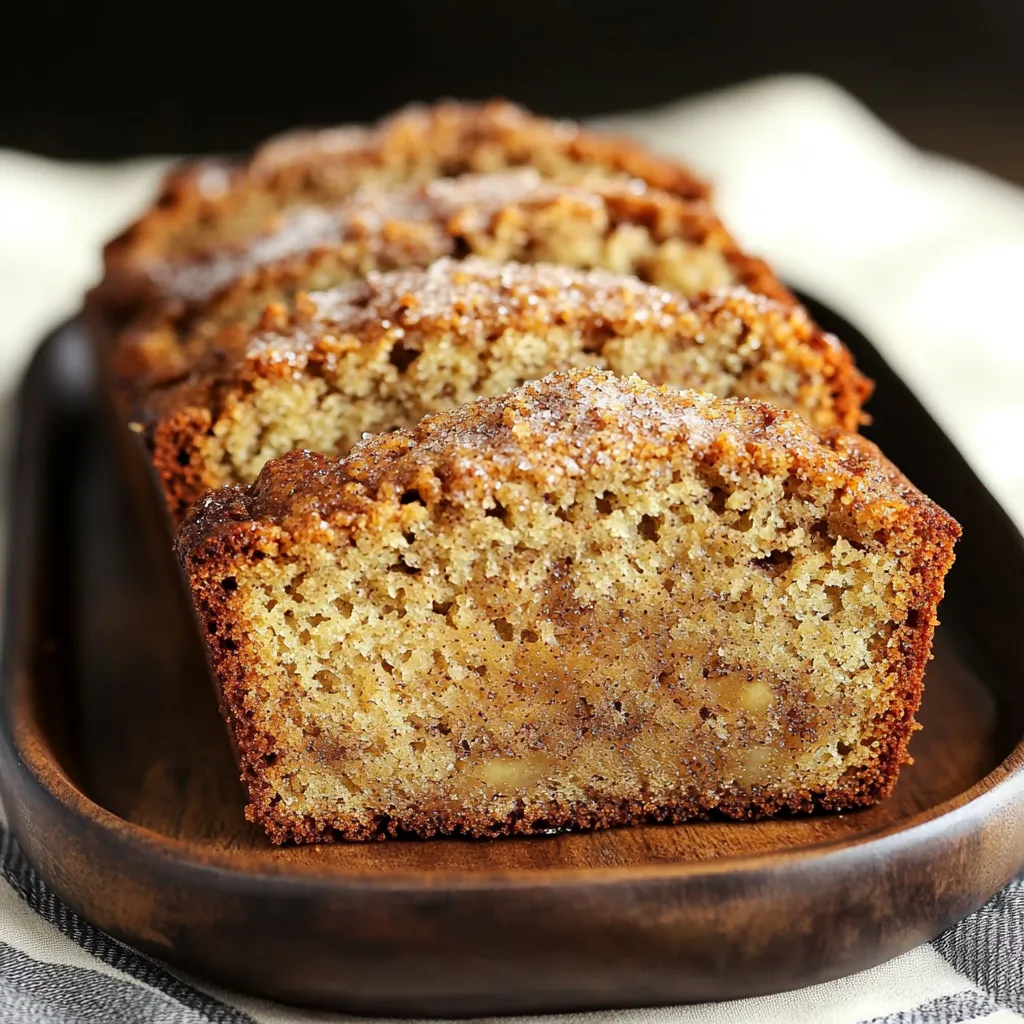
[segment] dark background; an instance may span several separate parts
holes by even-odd
[[[65,157],[110,158],[134,154],[239,150],[286,126],[370,119],[411,99],[505,95],[549,114],[582,116],[653,104],[771,72],[801,71],[825,74],[843,84],[913,142],[975,162],[1005,177],[1024,182],[1024,0],[962,0],[958,2],[745,2],[718,0],[610,4],[544,0],[513,2],[299,2],[103,4],[22,2],[8,12],[0,80],[0,144]]]

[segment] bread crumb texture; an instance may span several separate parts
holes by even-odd
[[[278,843],[450,834],[486,836],[724,815],[733,818],[864,806],[888,794],[905,759],[943,584],[959,528],[863,439],[837,430],[821,439],[796,416],[760,402],[673,391],[597,370],[572,370],[363,441],[342,460],[300,451],[267,463],[253,485],[214,491],[194,507],[177,538],[249,793],[248,814]]]

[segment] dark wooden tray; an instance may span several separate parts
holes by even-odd
[[[819,982],[877,964],[932,937],[986,901],[1024,865],[1024,591],[1024,543],[1010,522],[925,412],[864,339],[824,308],[813,307],[818,319],[845,338],[878,386],[872,433],[916,482],[960,519],[965,531],[948,589],[913,755],[891,800],[856,814],[745,824],[717,822],[486,842],[440,841],[275,849],[242,818],[243,797],[154,503],[129,493],[98,405],[94,371],[80,329],[73,323],[44,342],[21,393],[13,498],[0,750],[2,792],[12,827],[38,872],[71,906],[119,938],[205,978],[267,997],[358,1012],[419,1015],[466,1015],[647,1005],[756,995]]]

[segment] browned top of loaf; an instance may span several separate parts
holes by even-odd
[[[870,530],[901,529],[956,538],[960,531],[955,521],[916,488],[870,442],[856,435],[837,433],[821,439],[796,415],[755,400],[720,399],[694,391],[675,392],[601,371],[558,372],[496,398],[482,399],[451,412],[427,417],[416,428],[368,437],[340,460],[301,450],[267,464],[254,484],[211,492],[194,506],[179,531],[176,544],[183,557],[216,551],[227,534],[245,535],[253,543],[268,529],[272,538],[282,539],[281,531],[300,541],[336,543],[337,539],[324,524],[343,535],[368,530],[388,507],[411,500],[459,505],[482,502],[504,480],[527,477],[551,488],[567,475],[601,475],[614,463],[664,463],[675,446],[685,445],[705,463],[790,476],[839,491],[855,522]]]
[[[406,347],[412,337],[451,335],[454,344],[477,345],[506,331],[540,333],[558,326],[608,340],[651,330],[697,340],[702,330],[721,319],[736,318],[750,329],[759,325],[799,362],[809,352],[831,364],[837,422],[851,429],[859,425],[861,404],[871,386],[857,371],[847,350],[835,337],[820,330],[800,307],[784,305],[741,288],[711,293],[691,303],[676,294],[629,277],[599,270],[581,271],[553,264],[493,263],[473,257],[462,261],[442,258],[427,268],[370,274],[364,281],[333,290],[298,295],[292,303],[270,305],[254,330],[237,325],[222,330],[211,344],[202,345],[188,379],[144,397],[138,415],[146,423],[172,415],[178,409],[195,405],[217,411],[224,392],[260,378],[275,378],[326,367],[347,351],[388,341]]]
[[[690,199],[707,199],[709,187],[686,167],[626,139],[585,130],[575,123],[543,119],[505,101],[478,104],[442,103],[432,106],[409,106],[371,127],[350,127],[290,133],[263,144],[245,163],[207,160],[184,164],[168,176],[159,197],[148,211],[105,248],[108,278],[130,273],[151,260],[175,259],[233,242],[253,234],[253,228],[270,223],[275,213],[290,206],[338,201],[369,181],[390,185],[470,172],[484,172],[526,165],[563,180],[594,173],[637,178],[666,191]],[[110,301],[126,300],[125,292],[140,284],[127,279],[107,281]]]

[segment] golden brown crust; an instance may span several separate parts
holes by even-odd
[[[128,330],[114,354],[114,367],[124,389],[136,394],[186,374],[213,327],[251,317],[265,305],[289,297],[294,291],[334,287],[376,271],[425,266],[439,258],[475,254],[498,260],[561,262],[584,269],[603,265],[687,293],[732,283],[790,304],[796,301],[763,260],[744,254],[706,204],[687,201],[639,183],[596,180],[568,185],[544,180],[533,168],[495,174],[469,175],[386,191],[367,189],[334,208],[301,208],[282,218],[272,233],[261,236],[244,248],[215,250],[184,262],[153,266],[152,273],[163,292],[179,301]],[[685,247],[685,251],[665,252],[665,245]],[[688,271],[693,280],[690,287],[680,277]],[[200,312],[183,316],[182,308]]]
[[[263,144],[246,163],[204,160],[180,166],[169,175],[154,206],[105,248],[105,279],[91,301],[122,322],[152,299],[161,297],[160,283],[150,275],[153,266],[241,242],[265,229],[281,211],[294,206],[338,202],[369,181],[386,186],[476,171],[481,172],[531,165],[548,177],[572,180],[590,174],[636,178],[686,199],[708,199],[709,187],[687,168],[627,140],[587,131],[575,124],[543,119],[505,101],[478,104],[440,103],[432,107],[410,106],[369,128],[355,127],[291,133]]]
[[[756,401],[719,400],[693,392],[674,393],[608,374],[571,372],[552,376],[505,395],[424,420],[416,429],[368,438],[341,461],[302,451],[268,464],[254,486],[215,491],[195,506],[176,537],[176,548],[188,575],[250,799],[247,815],[264,826],[274,842],[380,838],[397,834],[485,836],[528,833],[553,828],[593,828],[647,821],[679,821],[713,814],[755,819],[784,811],[851,808],[876,802],[890,792],[907,754],[946,573],[960,529],[953,519],[918,491],[867,440],[838,432],[822,442],[798,417]],[[258,668],[226,582],[241,564],[267,557],[287,558],[291,549],[348,545],[357,534],[374,529],[375,517],[413,491],[426,503],[462,503],[471,494],[517,475],[547,479],[567,466],[603,465],[625,459],[657,465],[679,444],[699,454],[704,465],[738,471],[751,468],[824,486],[842,496],[841,508],[855,531],[881,536],[914,553],[915,567],[909,614],[888,645],[882,673],[894,676],[893,696],[877,729],[882,742],[877,758],[830,789],[726,794],[723,798],[681,797],[677,803],[650,805],[641,798],[551,807],[541,823],[511,815],[492,818],[437,811],[394,817],[382,813],[372,821],[320,820],[287,811],[274,797],[265,769],[276,758],[274,738],[257,730],[247,698]]]
[[[191,373],[184,381],[144,395],[134,415],[144,426],[173,517],[177,518],[208,488],[232,481],[206,461],[204,445],[228,406],[242,399],[258,382],[298,376],[324,377],[339,358],[356,349],[385,352],[390,363],[400,366],[396,353],[416,358],[406,335],[416,336],[419,348],[444,337],[451,346],[483,354],[509,333],[542,335],[556,328],[574,331],[577,349],[599,364],[606,349],[620,339],[656,333],[667,339],[671,354],[701,345],[707,331],[723,329],[741,342],[756,341],[747,357],[736,348],[736,358],[763,358],[767,352],[801,379],[820,378],[827,398],[796,399],[796,407],[820,429],[857,427],[870,386],[838,340],[818,329],[800,307],[787,306],[740,289],[706,295],[693,303],[632,278],[598,271],[580,272],[545,264],[493,264],[471,258],[462,262],[440,261],[428,269],[372,275],[364,282],[328,292],[299,297],[289,305],[271,308],[254,331],[237,326],[221,331],[212,344],[203,340]],[[707,378],[672,379],[671,371],[653,366],[655,383],[708,387]]]

